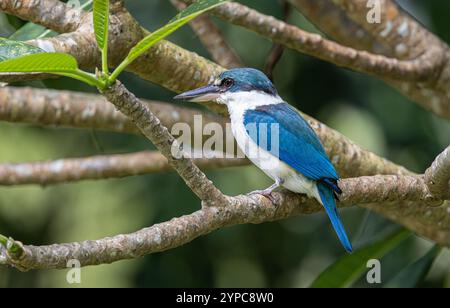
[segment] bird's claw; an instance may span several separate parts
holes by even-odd
[[[263,196],[270,200],[272,204],[276,206],[278,205],[276,200],[274,196],[272,195],[272,191],[262,190],[257,190],[255,191],[250,192],[246,195],[256,195],[258,194]]]

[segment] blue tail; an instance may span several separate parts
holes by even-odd
[[[347,252],[351,253],[353,250],[352,245],[349,240],[346,233],[338,212],[335,201],[333,190],[323,183],[318,182],[317,185],[320,196],[325,209],[331,221],[333,227],[337,235]]]

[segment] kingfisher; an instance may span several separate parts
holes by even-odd
[[[273,202],[272,192],[279,187],[283,187],[295,193],[305,194],[311,198],[315,198],[324,208],[339,239],[348,253],[352,252],[352,245],[347,235],[336,206],[336,200],[342,192],[338,184],[339,176],[326,153],[320,140],[312,128],[296,109],[281,98],[272,82],[263,72],[252,68],[237,68],[225,71],[211,83],[203,87],[182,93],[174,98],[196,102],[213,102],[226,105],[231,119],[231,129],[239,147],[252,163],[259,168],[274,181],[273,185],[265,189],[252,192],[249,194],[260,194],[268,198]]]

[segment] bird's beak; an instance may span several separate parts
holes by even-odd
[[[185,92],[174,97],[174,99],[185,100],[192,102],[203,102],[214,101],[219,97],[220,93],[220,88],[217,86],[212,84],[200,88]]]

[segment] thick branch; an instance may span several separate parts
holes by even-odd
[[[221,31],[207,15],[203,15],[193,20],[189,23],[192,29],[210,54],[215,62],[226,68],[242,67],[243,65],[237,54],[226,41]],[[180,0],[171,0],[171,2],[179,11],[184,9],[188,6]]]
[[[439,48],[445,51],[446,47],[439,39],[427,30],[408,14],[403,10],[393,0],[380,0],[380,19],[376,22],[369,23],[367,19],[368,13],[370,9],[366,0],[330,0],[337,6],[352,20],[366,31],[370,33],[374,36],[375,40],[394,50],[396,58],[409,59],[420,57],[425,61],[432,62],[436,60],[428,58],[434,53],[430,53],[430,49]]]
[[[2,87],[0,91],[0,121],[4,121],[61,127],[84,128],[91,128],[110,131],[140,134],[138,128],[103,97],[99,95],[77,92],[23,87],[19,88],[11,87]],[[166,127],[170,128],[177,123],[185,123],[194,128],[195,116],[201,116],[203,126],[212,123],[224,124],[224,118],[205,113],[195,109],[179,107],[171,104],[152,101],[144,101]]]
[[[231,198],[229,206],[207,206],[194,213],[146,228],[132,234],[120,235],[95,241],[46,246],[23,246],[17,242],[10,241],[21,248],[13,252],[9,252],[3,247],[4,264],[9,264],[22,270],[60,268],[66,268],[67,262],[72,259],[78,259],[83,266],[110,263],[121,260],[133,258],[178,247],[187,243],[198,237],[227,226],[249,223],[259,223],[281,219],[300,214],[310,214],[321,210],[321,206],[314,200],[287,192],[274,194],[279,204],[275,208],[267,198],[260,196],[239,196]],[[377,206],[382,208],[382,203],[390,200],[415,201],[423,201],[426,197],[427,188],[423,180],[419,177],[375,176],[376,177],[359,178],[343,180],[341,184],[344,190],[340,206],[346,206],[354,203],[377,202]],[[439,242],[443,245],[450,246],[450,238],[447,234],[444,241]]]
[[[386,159],[382,158],[371,152],[363,149],[343,135],[320,122],[305,114],[303,114],[320,138],[333,164],[337,169],[342,177],[355,177],[367,175],[387,174],[408,175],[413,175],[412,172],[401,166],[397,165]]]
[[[58,0],[2,0],[0,3],[0,9],[8,14],[12,14],[26,20],[33,22],[60,33],[65,33],[74,31],[78,29],[85,14],[80,8],[71,8],[64,3]]]
[[[227,3],[213,10],[214,14],[227,21],[237,25],[242,26],[276,42],[298,51],[350,69],[380,77],[388,77],[401,80],[428,80],[443,66],[445,50],[442,44],[438,44],[430,45],[426,52],[419,57],[412,60],[401,60],[354,49],[328,40],[317,34],[310,33],[276,19],[274,17],[265,15],[238,3]]]
[[[15,185],[36,184],[44,186],[52,184],[57,184],[85,180],[92,180],[112,178],[117,178],[161,172],[171,171],[173,169],[169,165],[166,158],[158,152],[146,151],[129,154],[105,155],[83,158],[65,159],[43,162],[0,164],[0,185],[10,186]],[[197,166],[202,169],[208,169],[248,165],[247,159],[216,159],[195,159],[194,161]]]
[[[341,181],[340,186],[344,193],[338,197],[345,204],[357,204],[380,203],[395,201],[428,201],[429,197],[429,193],[422,176],[410,176],[388,175],[376,175],[372,176],[367,176]]]
[[[365,49],[372,52],[393,55],[402,59],[409,59],[428,53],[429,46],[441,46],[445,53],[442,65],[434,77],[423,82],[406,82],[386,77],[381,79],[425,108],[440,116],[450,120],[450,53],[446,44],[429,32],[419,23],[391,1],[381,1],[382,7],[381,24],[369,24],[366,19],[369,8],[364,7],[368,1],[348,1],[318,0],[313,3],[308,0],[289,0],[295,6],[324,32],[340,42],[354,48]]]
[[[450,145],[436,158],[431,167],[426,170],[425,176],[426,182],[431,193],[439,198],[446,198],[450,197]]]
[[[143,103],[124,87],[120,82],[117,82],[104,92],[104,96],[124,114],[130,118],[140,130],[158,149],[168,160],[169,164],[177,171],[191,190],[203,201],[213,205],[218,203],[221,204],[226,204],[226,198],[194,163],[191,159],[187,158],[180,145],[150,109],[147,105]],[[178,155],[182,158],[175,157],[174,154]]]

